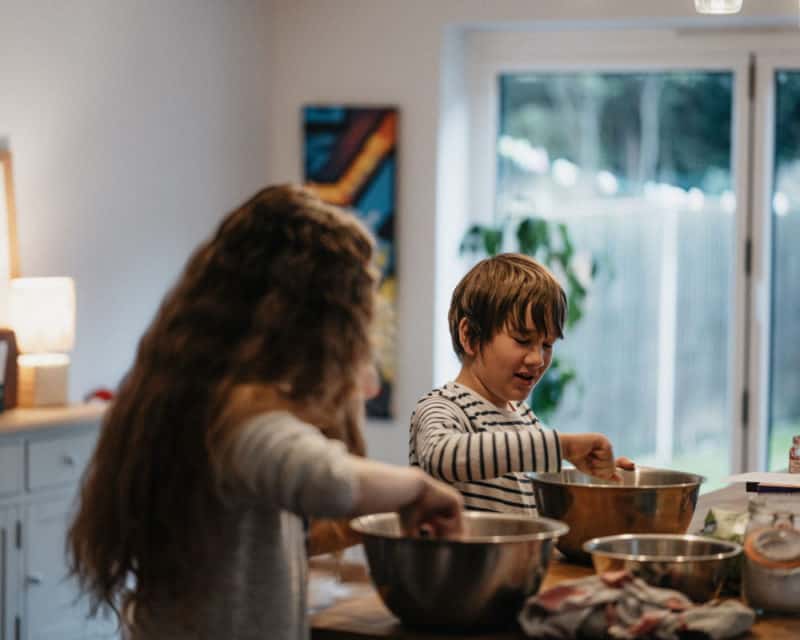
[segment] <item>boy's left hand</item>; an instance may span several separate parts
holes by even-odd
[[[605,435],[598,433],[588,433],[586,434],[561,434],[561,443],[565,458],[573,464],[579,470],[590,475],[605,479],[622,479],[617,472],[617,467],[627,470],[634,470],[635,464],[625,456],[615,460],[612,444]]]

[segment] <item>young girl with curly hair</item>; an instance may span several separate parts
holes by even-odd
[[[197,249],[141,340],[133,363],[104,419],[99,441],[83,480],[78,510],[67,539],[72,569],[97,608],[106,605],[118,612],[125,635],[133,640],[160,639],[181,640],[306,638],[306,524],[309,518],[339,518],[397,509],[409,531],[425,523],[443,535],[460,531],[461,500],[457,492],[418,470],[381,464],[347,452],[344,441],[355,449],[362,447],[357,418],[362,401],[359,380],[370,360],[370,332],[375,284],[372,239],[355,218],[295,186],[265,188],[225,218],[214,235]]]

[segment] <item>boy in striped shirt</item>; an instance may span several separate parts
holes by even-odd
[[[600,433],[563,434],[544,428],[525,401],[551,363],[554,342],[562,337],[567,305],[565,293],[553,275],[542,265],[523,254],[503,254],[481,261],[470,270],[454,290],[448,317],[453,346],[462,366],[457,379],[429,392],[418,403],[411,417],[409,452],[410,463],[455,486],[464,496],[466,509],[531,514],[536,513],[532,485],[524,472],[559,472],[564,458],[583,472],[605,478],[615,477],[617,465],[630,470],[635,466],[626,457],[615,460],[611,443]]]

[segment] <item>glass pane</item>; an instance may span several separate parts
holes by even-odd
[[[716,487],[729,472],[730,426],[729,406],[732,267],[735,205],[731,159],[733,73],[729,72],[589,73],[536,73],[501,75],[500,133],[497,150],[498,187],[496,205],[498,223],[513,231],[521,218],[530,217],[550,222],[550,258],[538,235],[538,257],[548,263],[566,286],[573,311],[582,311],[555,350],[565,370],[573,369],[577,377],[566,385],[558,406],[547,417],[552,426],[568,432],[601,431],[612,439],[619,455],[628,455],[638,462],[701,473],[710,479],[703,491]],[[541,413],[546,389],[534,392],[534,410]],[[574,253],[560,266],[558,254],[571,247]],[[589,292],[582,302],[574,294],[584,284]],[[563,224],[567,235],[559,235],[557,224]],[[519,247],[507,240],[506,249],[515,250]]]
[[[786,469],[788,463],[788,454],[792,436],[800,434],[800,328],[800,253],[797,248],[800,243],[800,145],[800,71],[780,71],[776,73],[775,177],[772,198],[773,238],[772,327],[769,460],[769,469]]]

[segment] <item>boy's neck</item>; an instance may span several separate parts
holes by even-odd
[[[491,404],[502,410],[514,410],[515,408],[510,401],[495,396],[471,370],[467,367],[462,367],[458,375],[455,380],[455,382],[470,389]]]

